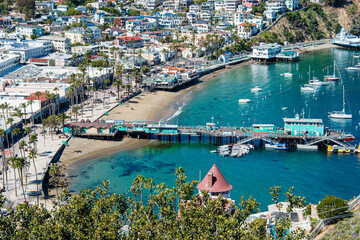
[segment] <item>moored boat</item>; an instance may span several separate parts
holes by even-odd
[[[250,90],[252,91],[250,92],[259,92],[263,90],[259,87],[257,86],[256,86]]]
[[[318,146],[316,145],[300,144],[298,144],[296,145],[298,150],[318,150]]]
[[[342,111],[334,111],[329,114],[330,119],[331,118],[340,119],[352,119],[352,114],[347,114],[345,111],[345,90],[343,85],[343,107]]]
[[[292,77],[294,75],[292,74],[293,73],[287,72],[283,74],[285,78],[286,77]]]
[[[238,102],[241,103],[248,103],[252,101],[249,99],[239,99]]]
[[[308,84],[303,85],[305,86],[301,86],[301,91],[308,92],[314,92],[316,89]]]
[[[355,140],[355,137],[351,134],[345,134],[345,140],[349,141],[354,140]]]
[[[324,75],[324,80],[329,81],[337,81],[341,78],[339,77],[337,77],[336,74],[336,62],[334,59],[334,71],[332,75],[329,75],[329,74],[325,76]]]

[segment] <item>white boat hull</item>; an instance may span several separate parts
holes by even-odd
[[[333,113],[335,114],[330,114],[329,116],[330,118],[341,119],[352,119],[352,114],[343,114]]]
[[[311,145],[301,144],[297,144],[297,149],[300,150],[318,150],[318,146],[316,145]]]

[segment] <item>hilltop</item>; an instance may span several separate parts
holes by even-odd
[[[273,26],[270,30],[263,33],[257,37],[257,41],[276,42],[284,42],[286,41],[291,43],[318,40],[324,38],[330,38],[335,36],[340,30],[343,25],[348,30],[357,35],[360,33],[359,28],[359,22],[360,10],[358,6],[360,6],[360,0],[355,0],[353,1],[348,1],[337,3],[336,6],[313,4],[304,9],[297,12],[289,12]]]

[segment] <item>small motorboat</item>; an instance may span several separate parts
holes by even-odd
[[[355,137],[351,134],[345,134],[345,140],[350,141],[355,140]]]
[[[285,143],[279,143],[273,148],[276,150],[288,150],[289,149],[289,145],[288,147]]]
[[[211,153],[217,153],[217,150],[213,150],[211,151],[209,152]]]
[[[359,58],[360,57],[360,53],[356,53],[355,55],[354,53],[354,58]]]
[[[360,68],[356,66],[350,66],[345,68],[347,70],[360,70]]]
[[[249,99],[239,99],[238,102],[241,103],[248,103],[252,101]]]
[[[250,90],[252,91],[250,92],[259,92],[263,90],[259,87],[257,86],[256,86]]]
[[[316,145],[300,144],[298,144],[296,145],[298,150],[318,150],[318,146]]]
[[[292,77],[294,75],[292,74],[293,73],[287,72],[283,74],[285,78],[286,77]]]
[[[301,86],[301,91],[308,92],[314,92],[316,89],[308,84],[303,85],[305,86]]]
[[[313,78],[313,79],[309,81],[309,85],[312,86],[322,86],[327,84],[327,82],[320,81],[318,78],[314,77]]]
[[[287,107],[282,107],[283,112],[284,111],[287,110]]]

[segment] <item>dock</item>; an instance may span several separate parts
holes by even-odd
[[[78,137],[107,140],[113,140],[124,137],[129,137],[143,139],[153,139],[161,141],[173,143],[196,142],[218,145],[229,144],[254,144],[262,146],[266,143],[274,141],[284,143],[289,146],[295,146],[298,144],[317,145],[326,150],[328,145],[340,146],[344,148],[348,148],[355,149],[355,147],[345,141],[345,133],[333,130],[329,130],[323,135],[306,134],[292,135],[287,131],[282,128],[270,127],[259,130],[258,125],[254,124],[256,127],[212,127],[212,125],[200,126],[181,126],[164,123],[148,121],[101,120],[93,124],[86,122],[69,123],[65,125],[65,132],[70,134],[75,137]],[[274,126],[272,125],[263,125],[266,126]]]

